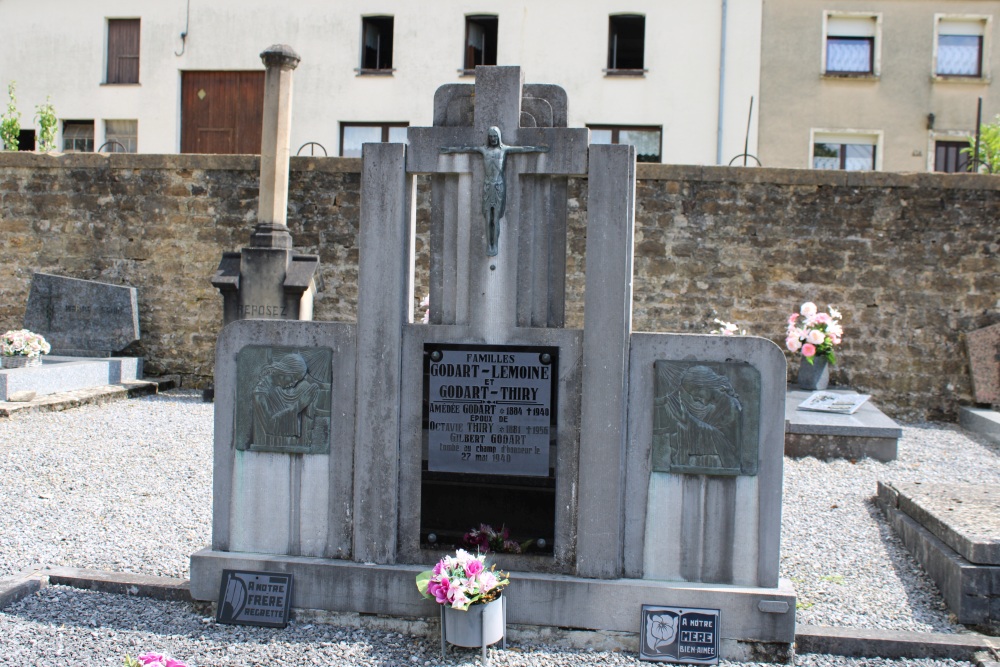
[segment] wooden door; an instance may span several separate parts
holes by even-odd
[[[191,71],[182,73],[181,153],[260,154],[264,85],[264,71]]]

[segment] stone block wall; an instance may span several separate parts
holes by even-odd
[[[638,165],[634,330],[708,333],[715,317],[738,323],[753,333],[782,343],[787,315],[804,300],[836,305],[844,314],[845,337],[832,380],[873,395],[883,411],[903,420],[954,419],[958,405],[973,398],[963,333],[1000,321],[1000,178],[971,175],[852,173],[794,170]],[[223,252],[243,248],[256,221],[258,162],[254,156],[158,155],[44,155],[0,153],[0,329],[20,328],[34,270],[138,287],[142,339],[131,352],[145,357],[148,374],[180,376],[186,386],[202,387],[211,381],[215,338],[222,321],[221,298],[209,282]],[[292,158],[288,220],[298,251],[320,255],[323,287],[315,302],[316,320],[350,321],[355,319],[360,160],[334,158]],[[567,325],[582,324],[587,181],[571,179]],[[428,187],[420,180],[418,203],[418,295],[426,293]]]

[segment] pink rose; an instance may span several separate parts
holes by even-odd
[[[817,313],[814,317],[814,321],[819,324],[826,324],[830,322],[832,318],[828,314],[824,313]]]
[[[813,316],[817,313],[817,309],[816,305],[812,302],[806,302],[802,304],[800,309],[800,313],[804,316],[808,318]]]
[[[472,578],[482,572],[484,568],[483,563],[476,558],[465,563],[464,568],[466,576]]]
[[[808,358],[815,356],[816,350],[813,344],[806,343],[802,345],[801,351],[803,355]]]
[[[815,345],[821,345],[825,339],[825,333],[817,329],[814,329],[808,332],[807,339],[808,343]]]
[[[800,314],[796,313],[792,313],[788,318],[787,322],[788,322],[789,327],[790,327],[794,326]]]
[[[797,352],[801,349],[802,345],[798,338],[794,336],[790,336],[785,341],[787,349],[792,352]]]

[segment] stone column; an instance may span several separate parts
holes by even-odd
[[[251,247],[292,248],[292,241],[287,226],[288,177],[289,173],[293,72],[301,59],[290,46],[279,44],[270,47],[259,54],[266,68],[260,166],[260,182],[258,216],[258,223],[251,240]]]
[[[312,255],[300,255],[293,252],[293,241],[286,223],[290,156],[290,132],[292,108],[292,73],[300,61],[299,56],[288,45],[273,45],[260,54],[266,68],[260,167],[258,222],[251,235],[250,244],[239,252],[225,253],[213,281],[224,297],[224,325],[238,319],[272,319],[311,320],[319,258]]]

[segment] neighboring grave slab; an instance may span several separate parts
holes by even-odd
[[[140,339],[136,288],[40,273],[34,273],[24,320],[24,327],[45,337],[52,347],[52,355],[108,357]]]
[[[814,393],[806,390],[788,389],[785,406],[785,454],[794,458],[811,456],[822,460],[837,459],[858,459],[866,457],[885,462],[896,459],[902,431],[897,423],[878,409],[872,400],[865,401],[853,415],[801,410],[796,407]],[[828,390],[833,393],[854,393],[846,390]]]
[[[899,493],[899,508],[972,563],[987,565],[1000,565],[1000,488],[988,485],[970,484],[917,483],[897,483],[893,485]]]
[[[1000,323],[965,334],[966,338],[975,399],[979,403],[996,405],[1000,404]]]
[[[908,483],[892,484],[879,482],[876,498],[888,521],[906,547],[938,587],[948,606],[960,622],[992,634],[1000,634],[1000,492],[982,485],[964,484],[926,484]]]

